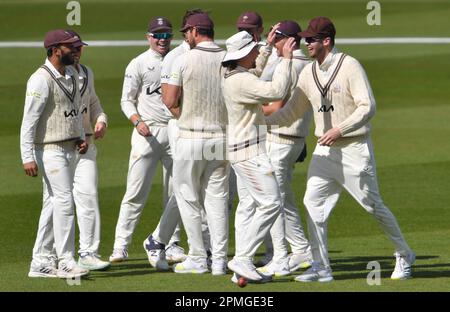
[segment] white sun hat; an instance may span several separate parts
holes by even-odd
[[[247,31],[242,31],[235,34],[226,40],[226,45],[227,51],[222,63],[232,60],[238,60],[248,55],[252,50],[256,46],[260,43],[255,42],[252,37]]]

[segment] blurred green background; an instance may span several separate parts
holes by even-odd
[[[380,186],[384,200],[395,214],[408,241],[417,254],[414,279],[402,282],[391,281],[389,277],[394,265],[393,248],[376,223],[349,195],[343,194],[330,220],[329,233],[329,249],[336,281],[325,285],[294,283],[291,278],[280,278],[269,284],[247,286],[244,291],[448,291],[450,282],[449,219],[450,125],[449,121],[450,45],[402,44],[378,45],[340,45],[338,49],[357,58],[366,70],[377,100],[377,113],[372,123]],[[41,41],[48,30],[56,28],[73,28],[81,34],[84,40],[143,40],[149,18],[166,15],[177,30],[180,26],[182,16],[187,9],[200,8],[209,10],[216,26],[216,39],[225,39],[235,32],[234,23],[241,12],[254,9],[263,16],[266,29],[279,20],[296,19],[305,29],[309,18],[320,15],[330,17],[336,25],[338,38],[378,37],[450,37],[450,1],[381,1],[381,26],[367,26],[367,1],[146,1],[81,1],[81,26],[71,27],[66,24],[66,1],[0,1],[0,41]],[[79,286],[68,286],[64,280],[29,279],[27,275],[40,212],[42,185],[40,178],[32,179],[23,174],[19,148],[19,136],[27,78],[46,60],[44,48],[0,48],[0,136],[2,143],[0,158],[0,235],[3,249],[0,255],[0,291],[241,291],[229,281],[231,274],[217,278],[210,275],[190,276],[156,272],[148,263],[140,242],[156,227],[161,211],[162,180],[160,171],[155,179],[148,201],[130,248],[130,261],[112,266],[109,271],[94,273]],[[107,259],[112,250],[115,227],[125,186],[132,127],[120,110],[120,99],[124,70],[129,61],[147,48],[143,47],[86,47],[81,61],[94,69],[96,90],[109,117],[108,135],[97,143],[100,178],[99,188],[102,222],[101,254]],[[303,197],[308,159],[296,167],[294,186],[300,212],[304,217]],[[382,286],[367,286],[367,263],[373,260],[381,262]],[[231,220],[230,233],[230,257],[233,253],[234,238]],[[309,153],[313,149],[315,138],[310,135],[308,139]],[[175,39],[182,39],[177,32]]]

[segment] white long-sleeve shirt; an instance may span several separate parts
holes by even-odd
[[[302,118],[300,118],[287,127],[281,127],[277,128],[273,127],[268,129],[268,133],[267,140],[283,144],[295,144],[295,138],[305,137],[308,135],[310,123],[312,119],[312,112],[308,111]],[[296,87],[300,73],[310,61],[303,53],[301,49],[293,50],[293,53],[291,75],[292,79],[289,91],[284,100],[287,101],[292,95]],[[271,80],[276,67],[283,58],[279,57],[266,66],[261,79],[270,81]]]
[[[266,119],[269,124],[288,125],[300,117],[312,106],[315,123],[315,135],[320,138],[325,132],[334,127],[338,127],[343,137],[354,137],[366,135],[370,132],[370,125],[369,120],[374,116],[376,109],[376,104],[369,81],[363,68],[359,62],[351,56],[340,53],[334,48],[327,56],[323,63],[319,66],[318,61],[307,65],[300,75],[297,86],[292,97],[283,108],[269,116]]]
[[[79,69],[78,75],[79,79],[79,86],[81,94],[82,104],[83,122],[84,130],[86,135],[92,135],[93,133],[92,124],[100,122],[104,122],[107,126],[107,116],[104,112],[99,99],[96,93],[94,83],[94,75],[91,68],[85,65],[80,64]]]
[[[172,66],[176,58],[190,50],[190,48],[189,44],[185,41],[184,40],[181,44],[172,50],[166,55],[165,55],[164,59],[162,63],[161,76],[161,84],[165,83],[169,83],[171,73],[172,69]]]
[[[291,67],[292,63],[290,59],[283,59],[277,67],[273,76],[273,81],[263,81],[246,69],[238,66],[236,69],[226,74],[223,87],[223,91],[228,113],[228,143],[229,161],[234,162],[249,159],[257,155],[265,150],[265,144],[266,124],[262,109],[262,104],[272,101],[283,99],[288,91],[291,80]]]
[[[25,102],[22,122],[20,134],[20,140],[21,156],[23,164],[36,161],[34,152],[35,148],[36,131],[39,121],[47,103],[47,101],[50,95],[50,89],[45,78],[40,75],[33,74],[30,78],[27,83]],[[78,86],[72,84],[72,77],[77,77],[77,75],[72,67],[65,67],[65,75],[60,74],[48,59],[45,60],[45,65],[62,84],[66,87],[69,92],[74,91],[71,88]],[[81,136],[82,140],[84,137],[84,131]]]
[[[121,105],[122,111],[129,120],[133,114],[139,114],[144,122],[150,125],[167,125],[168,121],[174,117],[162,101],[162,97],[160,89],[161,79],[161,66],[163,58],[160,54],[151,49],[149,49],[132,60],[126,68],[122,92]]]

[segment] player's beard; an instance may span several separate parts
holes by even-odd
[[[64,54],[60,57],[60,62],[66,66],[71,65],[73,65],[75,61],[73,56],[71,52],[68,53]]]

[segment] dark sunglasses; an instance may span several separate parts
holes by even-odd
[[[311,44],[315,42],[320,42],[324,39],[312,37],[307,37],[309,38],[305,38],[305,42],[309,44]]]
[[[169,39],[173,37],[173,34],[171,33],[149,33],[149,35],[156,39]]]

